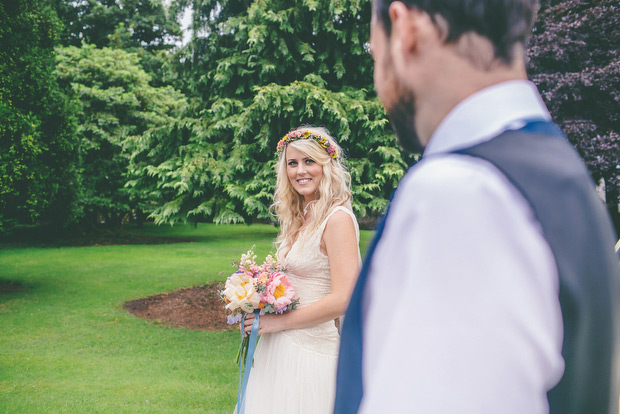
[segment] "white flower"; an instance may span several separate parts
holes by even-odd
[[[255,281],[253,278],[242,272],[238,272],[233,274],[227,279],[224,290],[222,293],[223,295],[229,303],[226,305],[226,309],[233,311],[237,309],[240,309],[245,312],[251,312],[259,306],[260,300],[259,294],[256,290]]]

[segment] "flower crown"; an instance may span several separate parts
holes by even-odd
[[[312,139],[314,140],[325,149],[329,156],[333,159],[337,159],[339,154],[338,155],[337,147],[333,144],[326,138],[322,136],[307,130],[300,131],[299,130],[290,132],[286,135],[278,142],[276,150],[279,156],[284,150],[287,144],[294,141],[304,139]]]

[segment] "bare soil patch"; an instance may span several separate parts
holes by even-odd
[[[217,331],[237,329],[237,325],[228,325],[226,321],[227,315],[224,309],[224,303],[218,292],[224,287],[220,281],[206,285],[181,289],[171,292],[125,302],[124,308],[136,316],[157,321],[167,326],[201,330]]]

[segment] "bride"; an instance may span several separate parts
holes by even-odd
[[[257,346],[246,392],[245,414],[269,413],[312,414],[331,413],[333,409],[339,336],[336,322],[345,311],[357,277],[360,263],[358,225],[351,208],[350,176],[343,165],[341,149],[325,128],[302,127],[288,133],[278,144],[277,180],[273,208],[279,220],[281,231],[277,239],[277,256],[291,282],[300,301],[296,310],[281,315],[267,314],[260,316],[258,334],[262,335]],[[249,314],[245,322],[244,332],[250,333],[254,315]]]

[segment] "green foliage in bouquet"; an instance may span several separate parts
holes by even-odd
[[[371,2],[366,0],[353,2],[318,0],[294,2],[271,0],[248,2],[196,0],[185,4],[192,5],[194,12],[194,39],[180,54],[182,60],[177,70],[183,83],[182,89],[190,91],[195,98],[185,118],[149,132],[134,150],[131,169],[132,178],[146,192],[157,195],[163,202],[152,214],[157,222],[196,221],[208,220],[218,223],[246,223],[272,220],[269,210],[275,183],[276,144],[285,133],[301,124],[324,125],[344,148],[353,180],[354,210],[361,217],[379,215],[386,206],[388,197],[412,160],[403,156],[398,148],[385,113],[374,92],[372,73],[373,63],[367,49]]]

